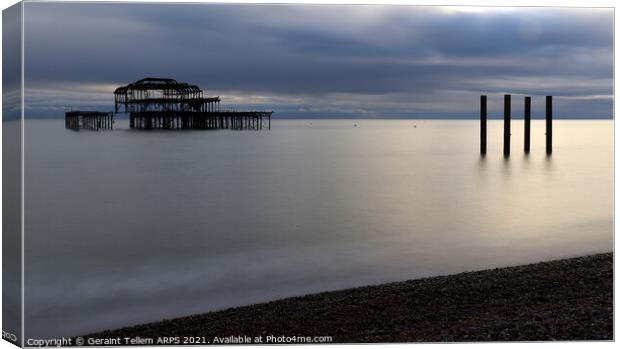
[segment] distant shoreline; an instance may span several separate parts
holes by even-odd
[[[198,336],[212,343],[215,337],[221,338],[243,336],[301,336],[305,337],[330,336],[333,343],[480,341],[609,340],[613,340],[613,252],[582,257],[503,268],[471,272],[321,293],[168,320],[87,335],[85,338],[139,337],[152,338],[167,336]]]

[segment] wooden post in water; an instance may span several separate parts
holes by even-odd
[[[551,155],[552,153],[552,96],[546,96],[546,151],[547,155]]]
[[[480,152],[482,156],[486,155],[487,145],[487,95],[481,95],[480,98]]]
[[[504,137],[503,152],[505,157],[508,157],[510,154],[510,137],[511,129],[510,125],[511,121],[511,95],[507,94],[508,95],[504,95]]]
[[[530,149],[530,137],[531,115],[531,96],[526,96],[524,100],[524,152],[529,155]]]

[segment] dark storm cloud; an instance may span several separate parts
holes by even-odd
[[[198,84],[210,93],[217,94],[231,105],[276,110],[280,116],[341,116],[372,117],[475,116],[477,96],[484,92],[495,98],[504,93],[559,96],[569,117],[610,117],[612,113],[612,42],[613,12],[609,9],[555,9],[547,8],[495,9],[469,8],[468,12],[453,8],[392,6],[189,5],[143,4],[62,4],[28,3],[26,7],[26,92],[29,111],[33,114],[47,110],[55,113],[69,106],[109,107],[113,87],[147,76],[165,76]]]

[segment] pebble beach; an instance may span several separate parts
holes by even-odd
[[[589,340],[613,340],[613,253],[607,253],[513,267],[470,272],[315,294],[167,320],[87,335],[86,338],[134,337],[151,338],[166,336],[198,336],[210,344],[219,344],[217,338],[247,338],[279,336],[313,338],[326,337],[334,343],[429,342]]]

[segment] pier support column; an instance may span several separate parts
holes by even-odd
[[[480,152],[482,156],[486,155],[487,145],[487,95],[481,95],[480,98]]]
[[[531,96],[526,96],[524,100],[524,152],[529,155],[530,149],[530,137],[531,115]]]
[[[551,156],[552,152],[552,96],[546,96],[546,154]]]
[[[511,95],[508,94],[504,96],[504,134],[503,153],[506,158],[510,155],[510,147],[511,125]]]

